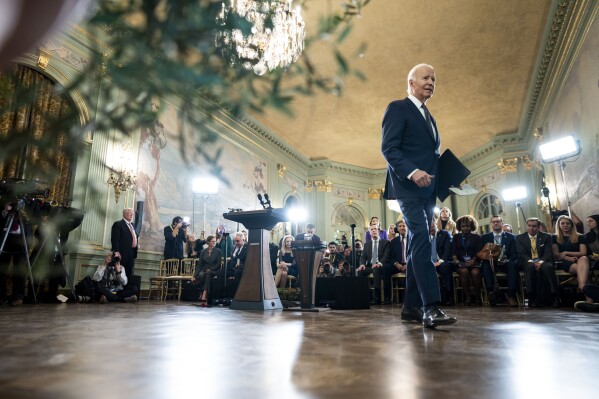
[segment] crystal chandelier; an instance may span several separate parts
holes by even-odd
[[[122,170],[122,171],[111,172],[107,183],[109,186],[113,186],[114,190],[115,198],[115,202],[118,203],[119,201],[121,192],[124,192],[135,187],[136,183],[136,176],[131,172]]]
[[[230,13],[251,23],[251,31],[246,37],[240,29],[224,30],[217,33],[216,44],[232,65],[240,63],[245,69],[252,70],[258,75],[262,75],[269,70],[288,66],[299,58],[304,48],[305,25],[300,13],[300,7],[292,10],[292,0],[229,0],[227,5],[223,2],[221,12],[218,19],[223,26]]]

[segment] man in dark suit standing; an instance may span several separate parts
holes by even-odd
[[[431,246],[432,254],[431,258],[433,263],[436,268],[437,272],[440,276],[442,284],[441,289],[442,289],[441,296],[443,303],[451,306],[455,305],[454,295],[453,293],[454,289],[453,278],[454,266],[451,260],[452,236],[450,232],[446,230],[438,230],[437,222],[434,218],[430,226]]]
[[[507,274],[508,286],[508,297],[507,302],[508,306],[517,306],[516,296],[517,296],[519,278],[518,257],[516,246],[515,235],[503,231],[503,221],[501,217],[494,214],[491,218],[491,225],[492,231],[482,235],[482,241],[483,245],[490,243],[499,246],[501,249],[497,260],[493,262],[493,269],[489,260],[482,260],[482,272],[489,299],[489,303],[494,306],[497,301],[495,289],[495,278],[494,274],[499,271]]]
[[[134,212],[133,208],[127,208],[123,210],[123,219],[114,223],[111,230],[111,244],[113,252],[118,252],[121,258],[120,263],[125,269],[126,274],[130,279],[133,275],[134,269],[134,263],[137,256],[138,246],[138,238],[134,230],[132,223]]]
[[[419,64],[412,68],[408,76],[408,98],[391,102],[386,109],[382,125],[382,140],[381,151],[388,164],[384,199],[397,199],[409,231],[408,254],[406,281],[406,294],[401,316],[402,320],[422,322],[426,326],[431,328],[455,323],[458,319],[446,315],[439,307],[441,299],[438,279],[431,257],[431,243],[429,235],[429,228],[433,218],[436,193],[436,179],[440,150],[440,140],[436,124],[425,105],[426,101],[434,94],[436,76],[433,67],[425,64]]]
[[[557,279],[555,274],[551,235],[539,231],[540,223],[539,218],[527,218],[527,232],[516,236],[516,242],[519,266],[524,270],[527,298],[531,301],[531,305],[545,305],[542,300],[541,295],[542,291],[547,290],[551,292],[553,305],[558,307],[560,304],[557,288]]]
[[[374,279],[374,297],[371,304],[381,304],[381,278],[385,277],[384,282],[385,293],[384,304],[391,304],[390,296],[391,290],[390,275],[386,270],[391,267],[390,263],[391,249],[390,241],[379,238],[379,229],[377,225],[370,226],[371,240],[365,243],[360,260],[360,266],[356,269],[358,276],[369,276],[372,272]],[[389,278],[385,278],[388,274]]]
[[[307,232],[299,234],[294,237],[295,240],[306,240],[321,241],[320,237],[319,237],[313,233],[315,233],[315,225],[311,223],[307,223],[305,227]]]

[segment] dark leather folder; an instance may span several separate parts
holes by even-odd
[[[451,150],[446,149],[439,159],[438,169],[437,171],[436,194],[440,201],[444,201],[450,194],[449,187],[458,187],[471,173],[471,171],[463,165],[457,157],[453,154]]]

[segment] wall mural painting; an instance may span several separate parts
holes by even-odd
[[[205,222],[207,235],[214,233],[218,225],[223,224],[228,232],[234,232],[237,228],[237,224],[222,217],[231,208],[247,210],[260,209],[256,194],[266,192],[267,182],[267,163],[225,140],[219,140],[211,144],[205,144],[210,152],[223,148],[219,164],[222,169],[223,178],[228,181],[228,185],[221,182],[218,194],[205,196],[199,195],[194,196],[191,189],[192,179],[200,175],[206,164],[195,160],[188,165],[182,160],[178,135],[181,130],[191,140],[194,133],[181,128],[176,109],[170,105],[152,127],[144,128],[140,136],[136,201],[145,201],[144,220],[140,235],[141,243],[146,251],[162,252],[164,245],[163,228],[170,224],[175,216],[189,217],[193,230],[199,234]],[[206,204],[206,213],[204,216],[204,200]],[[240,224],[239,229],[244,229]]]

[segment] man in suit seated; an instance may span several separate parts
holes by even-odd
[[[391,304],[390,296],[391,290],[390,274],[384,272],[384,268],[390,268],[391,247],[389,240],[379,239],[379,228],[375,225],[370,226],[371,240],[366,242],[360,260],[360,265],[357,269],[358,276],[369,276],[372,272],[374,279],[374,297],[371,302],[374,304],[381,304],[381,278],[386,274],[390,277],[385,279],[384,283],[385,293],[384,304]]]
[[[499,255],[493,259],[493,266],[489,260],[482,260],[482,272],[488,295],[489,302],[492,306],[496,305],[497,299],[495,290],[496,280],[495,273],[499,271],[507,274],[508,286],[508,293],[507,302],[508,306],[517,306],[517,302],[516,298],[518,287],[519,276],[518,257],[516,246],[515,236],[508,232],[503,231],[503,219],[499,216],[493,215],[491,219],[491,225],[492,231],[481,236],[483,245],[494,244],[501,248]]]
[[[432,261],[441,279],[441,302],[450,306],[455,305],[455,302],[453,292],[454,291],[453,276],[454,266],[451,261],[452,236],[450,232],[446,230],[438,230],[438,225],[436,219],[433,219],[430,229],[431,247]]]
[[[392,274],[399,273],[405,273],[406,269],[407,259],[407,228],[405,222],[401,220],[397,222],[395,227],[396,235],[391,241],[391,264],[393,265]]]
[[[550,292],[553,306],[560,306],[557,288],[557,280],[554,267],[554,261],[552,247],[551,235],[539,231],[540,223],[539,219],[534,217],[527,219],[527,232],[516,236],[516,243],[519,267],[524,270],[527,293],[531,306],[539,305],[544,306],[547,304],[542,292]]]
[[[345,260],[343,253],[339,252],[337,244],[333,241],[328,243],[328,254],[324,255],[330,260],[332,266],[336,271],[341,261]]]
[[[226,272],[227,278],[233,278],[238,281],[241,279],[242,274],[246,259],[247,253],[247,245],[245,242],[245,235],[241,232],[236,232],[233,237],[233,249],[231,257],[228,259],[227,263]]]
[[[306,231],[303,233],[299,234],[294,237],[295,240],[306,240],[321,241],[320,237],[319,237],[313,233],[315,233],[315,225],[311,223],[307,223],[305,227]]]

